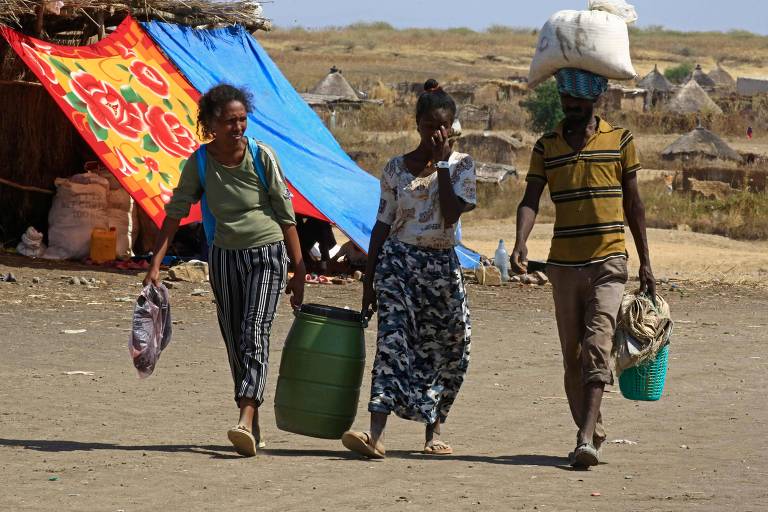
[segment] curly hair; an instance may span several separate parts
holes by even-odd
[[[443,90],[435,79],[428,79],[424,85],[424,91],[419,95],[416,106],[416,118],[417,122],[426,114],[438,109],[447,109],[455,118],[457,111],[457,107],[455,102],[451,96]]]
[[[216,86],[207,91],[198,101],[197,130],[202,139],[209,139],[213,137],[213,131],[211,125],[213,120],[220,115],[224,107],[232,101],[236,101],[241,103],[249,113],[253,111],[253,99],[252,95],[248,90],[236,87],[225,83]]]

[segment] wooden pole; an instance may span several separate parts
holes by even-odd
[[[33,186],[22,185],[0,177],[0,184],[9,186],[18,189],[29,192],[34,192],[47,194],[52,195],[54,194],[54,191]]]
[[[98,26],[97,31],[97,38],[100,42],[106,36],[105,19],[105,13],[104,9],[99,9],[95,14],[96,21]]]
[[[42,0],[39,5],[37,15],[35,26],[35,35],[39,38],[42,34],[44,23],[44,17],[46,0]]]

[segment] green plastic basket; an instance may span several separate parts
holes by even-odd
[[[629,368],[623,371],[619,378],[619,386],[623,396],[628,399],[639,401],[658,401],[661,397],[663,393],[668,364],[668,357],[669,345],[665,345],[658,353],[655,359],[634,367]]]

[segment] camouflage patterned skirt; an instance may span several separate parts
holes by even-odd
[[[470,358],[470,317],[466,293],[457,256],[452,249],[440,250],[423,248],[388,239],[381,249],[374,281],[379,305],[377,347],[372,373],[371,399],[368,408],[370,412],[393,413],[402,418],[432,424],[438,419],[444,422],[464,380]]]

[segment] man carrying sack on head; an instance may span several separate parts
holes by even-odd
[[[543,190],[548,185],[556,210],[555,226],[546,272],[553,286],[556,318],[561,344],[565,372],[564,383],[571,412],[578,429],[576,447],[569,457],[571,465],[583,468],[599,464],[599,449],[606,436],[601,417],[600,408],[605,385],[613,383],[610,361],[613,336],[627,278],[627,253],[625,248],[624,223],[625,217],[632,233],[640,260],[640,289],[655,298],[655,283],[651,267],[646,232],[644,207],[639,195],[636,172],[641,168],[630,131],[613,126],[594,114],[595,103],[607,87],[607,78],[590,72],[573,68],[561,68],[555,74],[565,119],[550,133],[544,134],[534,146],[525,194],[517,210],[517,236],[511,259],[513,268],[519,273],[527,270],[527,240],[534,224]]]

